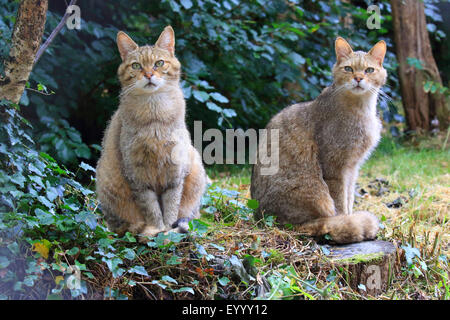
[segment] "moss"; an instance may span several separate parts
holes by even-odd
[[[361,254],[357,254],[351,257],[341,259],[337,258],[331,259],[334,263],[345,264],[357,264],[363,262],[372,262],[374,263],[378,262],[382,262],[381,261],[383,257],[383,253],[381,252],[375,252],[377,253]]]
[[[270,249],[269,252],[270,255],[267,260],[267,263],[271,264],[276,265],[283,263],[285,260],[285,258],[283,254],[277,250],[275,249]]]

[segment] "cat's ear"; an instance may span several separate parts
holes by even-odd
[[[175,36],[173,28],[171,26],[167,26],[163,31],[154,46],[164,49],[168,51],[173,55],[174,54],[175,46]]]
[[[377,61],[380,66],[383,64],[384,59],[387,48],[385,41],[381,40],[376,44],[374,46],[368,53],[370,55]]]
[[[338,63],[342,61],[344,59],[349,57],[353,52],[352,48],[351,47],[346,40],[341,37],[338,37],[335,42],[335,48],[337,61]]]
[[[138,45],[124,32],[123,31],[119,31],[117,35],[117,43],[120,54],[122,61],[125,60],[125,59],[129,52],[131,52],[137,49]]]

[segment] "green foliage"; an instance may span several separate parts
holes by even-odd
[[[0,131],[0,188],[1,192],[0,205],[0,233],[3,240],[0,254],[4,262],[2,267],[9,267],[7,275],[0,280],[1,286],[12,287],[16,297],[25,292],[25,287],[33,287],[37,281],[43,277],[44,273],[66,275],[66,280],[60,280],[53,293],[59,293],[73,271],[66,262],[70,261],[82,271],[86,271],[84,264],[74,258],[81,253],[88,258],[91,251],[86,244],[108,234],[107,230],[98,223],[98,216],[95,212],[95,202],[91,197],[93,192],[76,181],[73,173],[62,167],[48,154],[35,151],[34,141],[25,131],[23,127],[29,126],[29,122],[20,116],[18,106],[4,101],[0,101],[3,122]],[[72,290],[72,295],[75,297],[85,292],[86,286],[82,280],[79,288]],[[48,258],[50,250],[53,254],[53,263],[48,263],[43,260]],[[34,254],[24,254],[31,250]]]
[[[30,80],[30,87],[45,85],[55,95],[45,95],[28,89],[21,102],[28,105],[26,112],[33,123],[35,139],[41,151],[48,153],[71,169],[75,169],[79,160],[95,162],[98,147],[105,125],[118,105],[119,86],[116,73],[120,61],[115,42],[117,30],[125,30],[140,44],[154,43],[165,26],[171,24],[176,32],[176,53],[183,66],[181,85],[188,104],[188,124],[192,125],[192,120],[202,120],[205,127],[222,127],[260,128],[265,126],[271,116],[290,103],[314,99],[331,81],[331,67],[335,61],[333,44],[337,34],[347,38],[355,49],[368,50],[377,40],[384,39],[392,47],[388,34],[391,27],[390,4],[381,4],[383,29],[369,31],[365,25],[368,15],[365,4],[361,6],[333,1],[265,0],[240,1],[193,0],[136,1],[131,5],[129,1],[120,0],[113,3],[98,2],[94,11],[86,12],[87,1],[80,1],[83,21],[81,30],[63,30],[55,39],[35,67]],[[0,41],[6,41],[12,30],[12,22],[17,5],[7,4],[0,18]],[[393,99],[398,98],[394,53],[388,52],[385,65],[390,75],[389,85],[384,89]],[[48,12],[45,34],[49,35],[61,18],[56,12]],[[381,101],[380,106],[387,121],[396,121],[393,116],[397,111],[394,106]],[[353,25],[347,29],[342,21],[349,13],[353,18]]]

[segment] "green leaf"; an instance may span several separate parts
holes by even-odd
[[[129,260],[133,260],[136,256],[136,255],[133,249],[129,248],[124,248],[126,249],[122,250],[123,257]]]
[[[169,3],[173,11],[178,13],[179,11],[180,13],[180,9],[181,9],[177,2],[173,1],[174,0],[169,0]]]
[[[4,269],[4,268],[8,267],[8,266],[10,263],[9,259],[5,256],[0,256],[0,269]]]
[[[195,99],[203,103],[209,100],[210,95],[206,92],[197,90],[193,90],[193,95]]]
[[[188,226],[189,224],[189,230],[192,231],[197,232],[200,236],[207,232],[209,225],[206,223],[198,219],[194,219],[190,221],[189,220]]]
[[[253,199],[249,199],[247,202],[247,207],[249,207],[251,209],[257,209],[259,206],[259,202],[257,200]]]
[[[87,164],[83,162],[81,162],[80,166],[83,170],[88,171],[90,170],[91,171],[95,173],[96,171],[93,167],[88,164]]]
[[[217,92],[212,92],[214,93],[209,93],[210,96],[215,100],[221,103],[227,103],[229,102],[228,98],[227,98],[221,94]]]
[[[232,109],[226,108],[227,109],[223,109],[223,114],[228,118],[234,117],[238,115],[237,114],[236,111]]]
[[[167,265],[176,265],[181,264],[181,260],[180,257],[176,256],[177,255],[172,255],[166,262]]]
[[[433,82],[431,81],[427,81],[424,85],[424,91],[427,93],[430,91],[431,87],[433,84]]]
[[[178,284],[178,282],[174,279],[171,277],[167,275],[166,275],[162,277],[161,280],[161,281],[172,282],[170,283]]]
[[[423,70],[424,68],[421,60],[420,60],[416,58],[411,57],[407,57],[406,60],[408,64],[414,67],[419,70]]]
[[[212,102],[207,102],[206,104],[208,109],[216,112],[220,113],[222,112],[222,108],[220,107],[216,104]]]
[[[405,246],[401,246],[402,250],[403,248],[405,252],[405,257],[407,261],[408,266],[411,266],[413,263],[414,256],[420,258],[420,251],[416,248],[410,246],[412,245],[408,244]]]
[[[188,292],[192,294],[193,295],[195,294],[193,289],[189,287],[181,287],[183,288],[175,289],[171,289],[171,290],[173,293]]]
[[[186,9],[190,9],[193,5],[192,1],[190,0],[181,0],[180,2],[182,6]]]
[[[38,219],[40,224],[46,225],[50,225],[54,223],[55,222],[55,218],[52,214],[42,210],[43,209],[38,208],[36,209],[35,210],[35,214]]]
[[[289,55],[294,64],[299,65],[303,65],[306,61],[304,57],[303,57],[299,54],[295,52],[291,52]]]
[[[134,273],[145,276],[148,276],[148,274],[146,270],[143,266],[135,266],[131,268],[127,271],[130,273]]]
[[[226,286],[230,281],[227,277],[222,277],[218,279],[219,284],[223,285],[221,286]]]

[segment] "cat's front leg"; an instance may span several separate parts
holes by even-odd
[[[356,182],[358,174],[358,168],[355,168],[348,173],[347,184],[347,198],[348,196],[347,204],[348,208],[347,210],[348,214],[352,214],[353,212],[353,208],[355,192]]]
[[[339,178],[324,178],[324,180],[328,186],[330,194],[334,201],[336,212],[338,214],[344,214],[344,215],[348,214],[348,201],[347,188],[344,177]]]
[[[179,183],[176,187],[166,190],[162,195],[163,217],[164,224],[167,230],[171,229],[173,224],[177,221],[178,217],[183,188],[183,184]]]
[[[165,231],[165,227],[163,219],[163,216],[158,199],[158,196],[153,190],[147,189],[145,190],[136,190],[133,192],[137,203],[144,217],[146,225],[147,225],[153,229],[155,234],[161,231]]]

